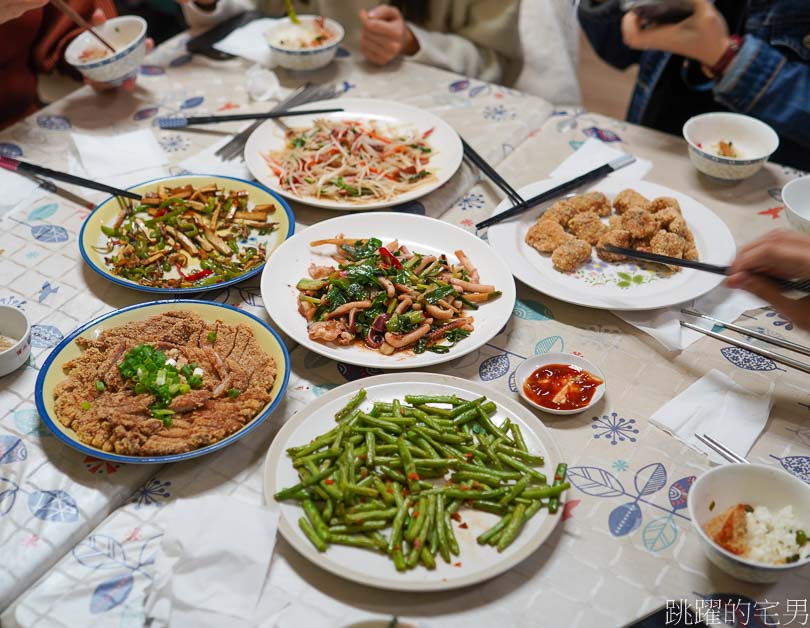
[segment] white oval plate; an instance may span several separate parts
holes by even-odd
[[[458,358],[478,348],[496,336],[509,320],[515,303],[516,293],[514,280],[508,267],[485,242],[460,228],[436,219],[401,213],[367,213],[345,215],[315,224],[289,239],[269,258],[262,273],[261,290],[264,306],[275,323],[298,343],[314,352],[337,361],[360,366],[387,369],[412,369],[431,366]],[[489,303],[481,304],[477,311],[467,311],[474,319],[474,331],[445,354],[400,352],[387,356],[359,344],[341,346],[313,341],[308,337],[306,320],[298,312],[298,292],[295,287],[300,278],[309,277],[308,268],[311,263],[333,265],[333,259],[311,248],[310,242],[339,235],[358,238],[376,237],[386,243],[396,239],[414,252],[437,254],[445,253],[452,262],[457,262],[453,252],[461,248],[479,271],[482,283],[494,285],[503,295]],[[323,246],[320,251],[327,253],[333,247]]]
[[[562,494],[560,508],[553,516],[544,508],[528,522],[515,541],[501,553],[491,546],[478,546],[475,537],[499,521],[497,515],[463,508],[459,511],[468,529],[454,527],[461,553],[449,565],[438,557],[436,570],[430,571],[421,567],[399,574],[388,556],[361,549],[333,545],[320,554],[298,528],[297,520],[304,515],[300,506],[291,502],[276,502],[272,496],[280,490],[297,483],[299,478],[286,454],[286,448],[303,444],[334,427],[334,416],[361,387],[369,394],[361,407],[368,408],[375,401],[388,401],[409,394],[455,394],[469,398],[485,395],[498,406],[492,421],[499,426],[506,417],[520,425],[529,450],[545,457],[544,471],[550,479],[562,456],[550,432],[526,407],[486,386],[450,376],[428,373],[405,373],[375,376],[345,384],[325,394],[294,415],[282,428],[274,439],[267,455],[264,468],[264,495],[269,509],[280,514],[279,529],[284,538],[302,555],[316,565],[336,575],[367,586],[400,591],[442,591],[472,585],[492,578],[508,570],[536,551],[551,534],[560,519],[566,495]],[[452,566],[460,561],[461,567]]]
[[[525,234],[541,213],[552,204],[547,202],[518,217],[489,227],[488,240],[510,267],[515,277],[536,290],[565,302],[601,309],[624,310],[647,310],[672,306],[698,298],[721,283],[722,276],[690,269],[682,269],[676,273],[664,276],[642,269],[632,262],[610,264],[603,262],[593,252],[592,262],[571,273],[563,273],[554,269],[549,256],[541,254],[524,242]],[[611,201],[622,189],[631,188],[650,199],[663,196],[675,197],[680,204],[684,217],[694,236],[701,262],[727,266],[737,253],[734,238],[726,225],[714,212],[690,197],[666,187],[644,181],[608,177],[590,189],[604,193]],[[521,188],[518,193],[524,198],[529,198],[554,187],[559,181],[547,179]],[[495,210],[493,215],[510,208],[508,201],[503,201]],[[638,275],[644,283],[633,283]]]
[[[428,166],[435,175],[435,179],[389,201],[357,202],[296,196],[281,186],[278,178],[267,165],[263,155],[271,151],[283,149],[286,144],[284,126],[277,120],[268,120],[253,132],[246,143],[244,156],[246,165],[257,180],[282,196],[311,206],[346,211],[358,211],[390,207],[425,196],[448,181],[458,169],[463,157],[463,150],[460,138],[454,129],[442,119],[425,110],[391,101],[359,98],[342,98],[335,100],[317,101],[291,109],[344,108],[343,112],[288,118],[285,123],[291,128],[309,127],[317,119],[377,120],[384,125],[405,125],[414,127],[422,132],[435,128],[429,140],[433,153]]]

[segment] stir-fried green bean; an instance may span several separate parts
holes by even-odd
[[[498,407],[484,397],[469,400],[447,395],[409,395],[402,400],[368,402],[368,411],[363,409],[367,391],[360,389],[335,416],[336,427],[303,445],[286,450],[299,474],[300,483],[277,492],[275,499],[300,502],[306,516],[299,521],[299,527],[320,552],[333,543],[386,553],[400,572],[421,564],[428,569],[436,568],[437,555],[447,564],[461,552],[451,520],[460,519],[459,509],[465,507],[499,516],[501,520],[477,537],[478,543],[504,550],[517,538],[526,522],[547,504],[551,515],[557,510],[561,493],[571,487],[564,479],[566,466],[561,462],[557,467],[552,487],[546,484],[546,476],[535,467],[544,465],[544,457],[528,450],[517,422],[506,420],[498,426],[492,419]]]

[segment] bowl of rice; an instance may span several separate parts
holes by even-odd
[[[810,563],[810,485],[776,467],[756,464],[729,464],[714,468],[700,476],[689,491],[688,506],[692,523],[697,532],[708,560],[731,576],[748,582],[763,583],[776,582],[787,573],[801,570]]]

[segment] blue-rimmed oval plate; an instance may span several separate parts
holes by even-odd
[[[105,234],[102,228],[110,229],[115,226],[121,207],[115,197],[110,197],[95,208],[85,221],[79,235],[79,246],[82,257],[91,269],[106,279],[119,285],[141,291],[166,294],[194,294],[204,291],[220,289],[261,273],[264,266],[264,261],[233,277],[209,284],[216,273],[196,279],[186,287],[147,285],[115,272],[113,264],[105,259],[120,252],[121,244],[110,244],[117,241],[115,237]],[[198,189],[214,185],[225,191],[246,191],[248,196],[248,209],[253,210],[258,206],[271,206],[270,211],[262,210],[266,215],[266,221],[274,223],[272,230],[251,226],[246,239],[235,240],[239,248],[265,246],[265,260],[275,251],[277,247],[294,233],[295,220],[291,209],[285,200],[261,184],[227,176],[213,175],[180,175],[156,179],[133,186],[129,190],[144,195],[151,192],[157,192],[161,186],[170,189],[191,185]],[[193,255],[181,248],[179,252],[186,257],[187,265],[179,269],[165,257],[158,262],[167,262],[168,270],[163,271],[163,279],[171,281],[181,279],[178,269],[187,277],[193,277],[207,271],[201,267],[201,255],[206,255],[204,247],[212,248],[208,241],[192,238],[192,244],[203,254]],[[160,235],[146,223],[154,217],[144,212],[136,214],[156,240]]]
[[[290,363],[288,351],[276,331],[261,319],[240,309],[222,303],[189,300],[151,301],[110,312],[80,327],[63,340],[50,354],[40,370],[35,386],[35,399],[38,411],[42,419],[57,438],[81,452],[94,457],[120,463],[159,464],[184,460],[204,455],[223,448],[248,434],[268,418],[282,399],[290,375]],[[83,353],[76,341],[79,337],[95,339],[104,331],[171,311],[188,311],[196,314],[209,323],[219,321],[228,325],[244,324],[249,327],[260,348],[274,359],[276,368],[275,380],[270,391],[270,400],[255,416],[239,430],[212,444],[186,452],[159,456],[141,456],[116,454],[80,441],[74,430],[67,427],[59,420],[55,407],[55,387],[67,378],[63,367],[70,361],[79,357]]]

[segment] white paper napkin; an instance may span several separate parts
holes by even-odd
[[[232,136],[227,136],[200,152],[178,163],[180,167],[194,174],[217,174],[250,180],[254,178],[243,160],[238,157],[227,162],[214,154],[217,150],[233,139]],[[247,122],[241,128],[245,128],[251,123]]]
[[[732,378],[713,368],[709,373],[659,409],[650,419],[651,423],[671,434],[694,449],[706,454],[713,463],[722,463],[727,461],[696,439],[695,434],[707,434],[741,456],[746,456],[766,424],[773,404],[772,394],[774,386],[772,382],[768,394],[758,395],[734,382]]]
[[[700,320],[680,313],[680,309],[688,307],[725,322],[733,322],[747,311],[763,307],[768,304],[758,297],[743,291],[718,287],[707,294],[691,302],[671,308],[633,312],[623,311],[612,312],[621,319],[653,337],[669,350],[683,350],[698,340],[705,337],[703,334],[680,326],[680,320],[701,324]]]
[[[233,497],[211,495],[172,503],[160,516],[165,532],[154,566],[154,581],[145,603],[146,616],[153,628],[168,626],[175,628],[217,628],[224,626],[239,628],[254,626],[253,615],[262,593],[275,546],[278,515],[260,507],[252,506]]]
[[[261,18],[253,21],[233,31],[223,39],[213,45],[215,49],[253,61],[267,67],[272,66],[271,51],[265,39],[264,34],[277,20],[269,18]]]
[[[28,177],[0,168],[0,190],[3,192],[0,195],[0,217],[4,214],[9,213],[20,203],[27,200],[33,200],[35,190],[38,188],[38,184]]]
[[[589,138],[583,145],[557,167],[551,174],[551,178],[568,180],[576,177],[622,156],[626,153],[594,138]],[[636,157],[635,162],[608,176],[617,176],[630,179],[642,179],[653,168],[650,161]]]
[[[103,178],[135,171],[168,165],[168,158],[149,128],[136,131],[117,135],[91,135],[76,133],[71,134],[83,168],[92,178],[101,180]]]

